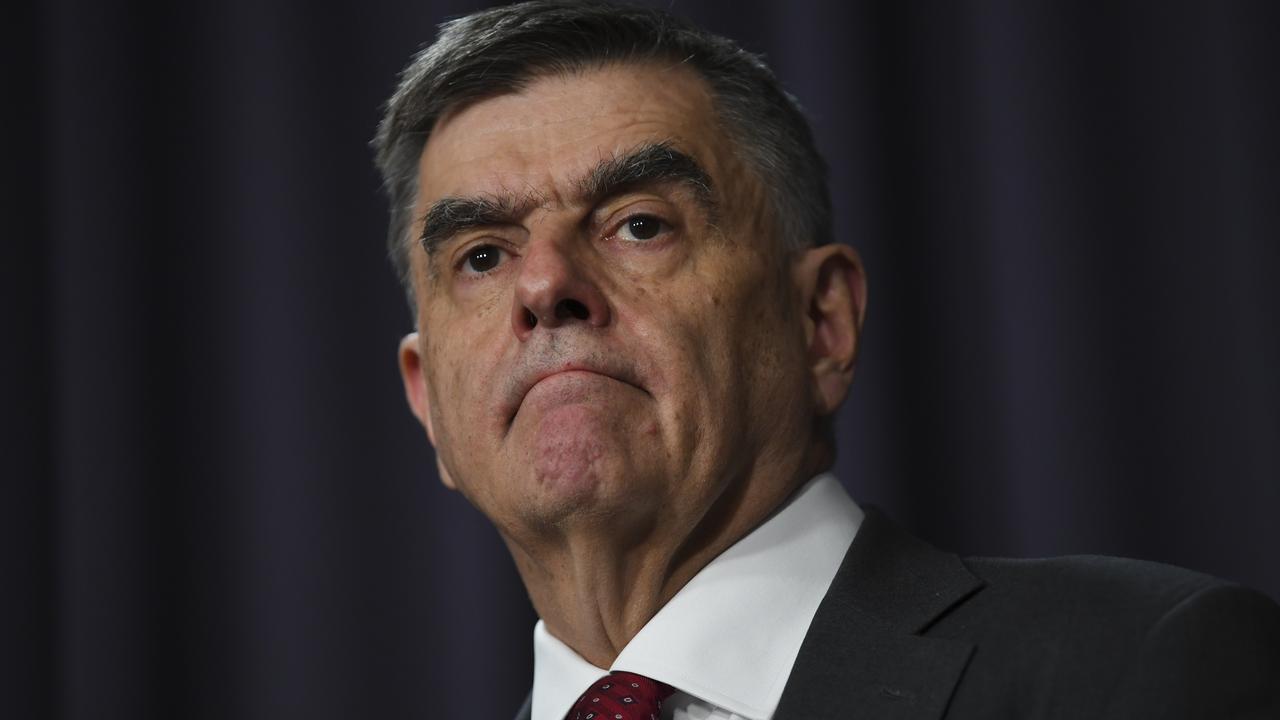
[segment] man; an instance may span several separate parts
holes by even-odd
[[[409,403],[436,449],[440,476],[493,521],[514,559],[537,612],[534,688],[520,717],[558,718],[1163,717],[1280,716],[1280,612],[1257,593],[1181,570],[1131,561],[1091,558],[1027,561],[960,559],[913,539],[874,511],[862,511],[829,474],[835,450],[831,421],[851,382],[867,297],[862,265],[852,248],[832,242],[824,168],[802,115],[758,58],[659,11],[587,3],[537,2],[489,10],[449,23],[405,71],[375,142],[392,205],[390,250],[409,292],[419,329],[402,340],[398,355]]]

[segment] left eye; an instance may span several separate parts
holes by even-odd
[[[492,245],[480,245],[468,251],[463,260],[463,268],[471,274],[482,275],[494,269],[503,261],[504,251]]]
[[[669,226],[663,220],[651,215],[636,215],[626,220],[619,228],[616,234],[624,240],[635,242],[643,242],[652,240],[662,233],[670,230]]]

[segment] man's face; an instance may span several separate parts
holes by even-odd
[[[790,466],[806,446],[813,421],[813,401],[801,304],[790,278],[790,264],[770,232],[761,186],[717,125],[706,84],[684,67],[622,65],[533,80],[524,90],[479,101],[441,118],[422,153],[416,213],[427,220],[412,255],[420,334],[406,339],[401,356],[412,403],[431,435],[445,482],[463,492],[511,540],[597,527],[638,537],[686,537],[704,522],[714,504],[773,465]]]

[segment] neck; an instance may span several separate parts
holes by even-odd
[[[621,558],[614,555],[610,548],[586,542],[568,542],[560,555],[548,563],[517,552],[516,562],[536,610],[551,633],[597,667],[607,668],[631,639],[697,570],[669,567],[670,555],[654,548],[634,549]]]
[[[811,476],[830,464],[825,456],[820,462],[806,462],[795,472],[769,479],[756,477],[730,484],[707,513],[684,528],[672,523],[679,518],[656,518],[651,530],[621,548],[595,532],[565,532],[553,542],[518,542],[504,535],[535,609],[551,633],[596,667],[608,668],[633,637],[687,583],[712,560],[760,524]]]

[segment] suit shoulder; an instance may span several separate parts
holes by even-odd
[[[1158,563],[1101,556],[1073,556],[1045,559],[970,558],[963,561],[985,586],[929,630],[931,636],[964,640],[977,646],[967,685],[955,698],[962,707],[997,695],[1015,703],[1019,717],[1053,716],[1052,708],[1074,707],[1082,717],[1183,717],[1177,708],[1207,707],[1215,703],[1243,701],[1273,708],[1280,677],[1280,607],[1261,593],[1205,574]],[[1146,714],[1161,698],[1159,705],[1172,714]]]
[[[1143,713],[1151,717],[1280,717],[1280,610],[1270,598],[1246,588],[1223,583],[1195,592],[1166,612],[1147,632],[1138,654],[1110,699],[1110,717],[1139,717]]]
[[[1172,609],[1187,599],[1215,589],[1226,590],[1237,586],[1205,574],[1153,562],[1101,556],[1070,556],[1044,559],[966,558],[962,563],[984,583],[982,589],[939,621],[932,633],[939,635],[1034,644],[1084,656],[1103,654],[1115,657],[1140,644],[1150,628]]]
[[[1041,598],[1051,605],[1074,605],[1080,603],[1095,602],[1119,612],[1162,613],[1184,599],[1212,588],[1238,587],[1228,582],[1203,573],[1155,562],[1099,555],[1075,555],[1049,558],[1025,559],[977,557],[962,560],[967,568],[987,584],[993,595],[1007,595],[1022,599]]]
[[[969,609],[975,619],[984,616],[1003,619],[1005,625],[1021,621],[1033,623],[1045,633],[1069,631],[1077,643],[1116,647],[1138,644],[1158,622],[1178,612],[1190,619],[1228,614],[1246,622],[1270,623],[1280,616],[1280,609],[1272,599],[1252,589],[1199,572],[1155,562],[1113,557],[1081,555],[1039,559],[969,558],[962,561],[985,585]]]

